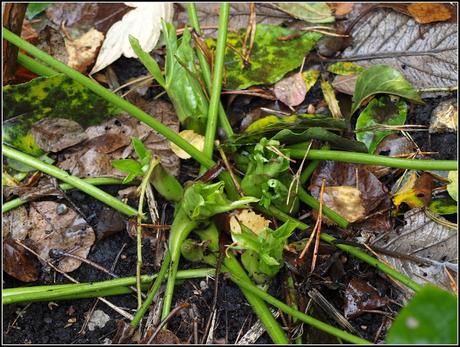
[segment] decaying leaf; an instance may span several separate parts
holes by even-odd
[[[457,202],[453,199],[450,197],[444,197],[446,198],[442,198],[436,199],[431,201],[428,207],[428,208],[436,214],[441,215],[447,215],[457,213]]]
[[[342,58],[362,57],[362,60],[354,60],[358,64],[369,61],[369,55],[377,58],[382,54],[381,58],[372,60],[372,64],[387,64],[403,72],[406,79],[416,88],[435,88],[451,86],[456,86],[458,82],[458,71],[456,62],[457,56],[457,25],[450,23],[435,23],[428,25],[417,24],[411,17],[388,9],[374,9],[366,19],[359,21],[352,29],[353,45],[347,48],[342,54]],[[431,97],[437,95],[434,93],[428,93],[424,96]]]
[[[349,283],[345,291],[345,307],[344,309],[345,317],[352,319],[364,313],[366,313],[365,310],[374,310],[385,305],[389,302],[387,298],[380,296],[376,289],[357,277],[353,277]]]
[[[449,20],[451,17],[451,11],[447,8],[448,4],[436,3],[412,3],[407,6],[407,9],[411,16],[419,23],[424,24],[443,21]]]
[[[295,18],[311,23],[332,23],[336,20],[331,14],[331,10],[329,6],[325,3],[317,2],[304,2],[302,3],[276,3],[275,6],[287,13]]]
[[[43,30],[41,30],[38,36],[37,44],[37,48],[38,48],[52,56],[63,63],[67,63],[68,59],[68,54],[65,48],[65,44],[64,35],[58,30],[50,26],[46,26]]]
[[[86,222],[86,221],[73,210],[69,208],[63,209],[59,203],[47,201],[33,203],[29,212],[30,219],[34,227],[29,233],[29,238],[33,243],[33,248],[39,255],[45,259],[50,259],[49,252],[52,249],[58,249],[86,258],[95,240],[95,234],[92,228]],[[59,261],[56,267],[65,272],[70,272],[80,267],[81,261],[71,258],[66,257]]]
[[[138,57],[132,49],[128,39],[130,35],[138,39],[144,51],[149,52],[154,48],[160,38],[161,28],[161,19],[167,22],[171,21],[173,13],[173,3],[137,3],[127,3],[127,5],[136,8],[123,16],[122,20],[112,25],[107,34],[100,51],[95,65],[91,71],[91,75],[101,70],[109,65],[123,55],[128,58]]]
[[[240,223],[244,225],[256,234],[258,235],[266,228],[270,226],[270,221],[261,215],[257,214],[249,209],[241,209],[237,215],[232,215],[230,218],[230,229],[232,233],[241,233],[241,228]]]
[[[39,275],[39,263],[33,255],[23,247],[15,242],[15,240],[9,237],[3,241],[3,271],[17,279],[24,282],[32,282],[37,280]]]
[[[67,65],[75,69],[80,72],[86,72],[87,68],[93,63],[96,57],[97,52],[104,38],[104,34],[93,28],[78,39],[74,40],[65,39],[65,46],[69,55]]]
[[[337,75],[345,76],[352,75],[356,75],[360,73],[365,70],[365,68],[359,65],[355,64],[351,62],[338,62],[328,66],[327,71],[328,71]]]
[[[184,130],[179,133],[181,137],[187,141],[196,148],[201,151],[203,151],[204,145],[204,136],[194,132],[193,130]],[[179,158],[184,159],[190,159],[191,157],[189,154],[175,144],[171,142],[171,149]]]
[[[357,78],[358,78],[358,75],[339,75],[334,78],[334,79],[332,83],[333,88],[339,92],[345,94],[349,95],[353,95],[355,90]]]
[[[31,130],[34,140],[41,149],[46,152],[58,152],[64,149],[75,145],[87,139],[87,136],[82,127],[76,122],[70,119],[58,118],[45,118],[33,124]]]
[[[26,238],[29,231],[32,226],[30,222],[27,210],[24,206],[20,206],[4,214],[2,220],[2,233],[3,239],[10,238],[14,240],[23,240]]]
[[[344,16],[351,12],[351,11],[353,8],[354,3],[350,2],[339,2],[337,3],[328,3],[328,5],[331,9],[332,10],[334,15],[338,17]]]
[[[272,84],[278,81],[288,72],[300,66],[304,58],[313,48],[322,35],[314,32],[308,32],[299,37],[296,37],[290,40],[279,40],[281,38],[296,34],[296,31],[277,26],[257,24],[254,46],[248,62],[244,62],[241,56],[242,44],[244,40],[245,30],[235,33],[230,32],[227,37],[227,44],[234,48],[226,48],[225,60],[226,71],[225,78],[225,88],[230,89],[245,89],[253,85],[268,84]],[[215,40],[208,39],[206,42],[209,48],[215,49]]]
[[[274,89],[274,93],[278,100],[291,107],[296,106],[302,103],[305,97],[307,90],[306,85],[301,73],[296,73],[288,77],[284,78],[275,84]]]
[[[458,201],[458,171],[450,171],[448,177],[451,182],[447,185],[447,190],[450,196],[456,201]]]
[[[387,188],[368,170],[366,166],[347,163],[343,163],[332,161],[323,161],[317,168],[312,176],[309,189],[313,197],[318,200],[323,179],[325,179],[325,191],[329,190],[334,187],[347,186],[355,189],[360,192],[359,196],[362,202],[360,205],[364,208],[364,213],[360,212],[351,214],[352,215],[364,217],[377,208],[387,196]],[[358,195],[355,190],[348,188],[342,188],[338,189],[334,188],[332,191],[336,195],[334,199],[346,205],[346,200],[350,198],[346,195],[354,196],[354,201],[358,202]],[[326,199],[330,197],[324,197],[325,205],[334,209],[334,206],[328,206]],[[342,192],[348,195],[339,194]],[[323,220],[326,219],[323,215]],[[357,222],[359,219],[355,219]]]
[[[451,99],[449,100],[443,101],[433,110],[430,121],[429,132],[432,133],[457,132],[458,124],[458,120],[457,99]]]
[[[433,177],[427,173],[422,173],[419,178],[415,171],[411,171],[402,177],[402,182],[397,181],[396,185],[400,188],[394,193],[393,200],[394,205],[398,208],[402,203],[406,203],[411,208],[415,208],[426,207],[430,203],[432,194],[432,185]]]
[[[306,87],[306,93],[314,86],[320,74],[320,72],[319,70],[309,69],[311,70],[303,71],[302,73],[302,77],[305,83]]]
[[[323,92],[324,97],[327,104],[331,113],[335,119],[338,119],[343,118],[337,99],[336,99],[334,91],[331,85],[328,81],[321,81],[321,88]]]
[[[365,210],[360,192],[357,188],[350,186],[329,186],[324,188],[323,201],[325,205],[338,213],[348,221],[352,223],[365,217]]]
[[[416,282],[423,285],[430,283],[440,286],[448,290],[451,289],[449,277],[446,273],[446,269],[457,274],[458,268],[457,230],[449,228],[430,219],[422,209],[412,209],[404,214],[405,226],[398,230],[393,230],[389,232],[385,239],[380,240],[374,245],[387,250],[398,252],[402,254],[418,257],[420,261],[409,260],[383,255],[382,256],[390,265]],[[410,293],[406,293],[406,297],[410,297]],[[439,220],[444,220],[441,216]]]

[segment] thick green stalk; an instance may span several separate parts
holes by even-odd
[[[93,178],[87,178],[82,180],[87,183],[96,186],[100,185],[123,184],[121,179],[110,178],[106,177],[97,177]],[[16,198],[7,202],[2,205],[2,213],[5,213],[28,202],[20,198]],[[59,189],[66,191],[66,190],[75,189],[71,184],[63,183],[59,185]]]
[[[42,301],[79,299],[101,297],[112,295],[120,295],[134,292],[128,287],[136,284],[136,276],[121,278],[98,282],[71,284],[53,285],[11,288],[2,289],[2,300],[3,304],[10,304],[28,301]],[[183,270],[178,271],[176,279],[180,280],[196,278],[202,278],[208,276],[212,276],[216,273],[214,268]],[[142,276],[141,279],[143,288],[147,289],[158,276],[156,273],[154,276],[146,275]]]
[[[164,257],[163,262],[157,277],[154,282],[150,290],[146,299],[143,303],[141,307],[136,312],[133,319],[130,324],[132,327],[137,328],[141,320],[147,311],[150,306],[164,279],[170,264],[171,257],[169,251],[167,251]]]
[[[415,291],[420,291],[421,286],[408,277],[404,275],[385,264],[358,248],[350,245],[336,243],[338,240],[332,236],[322,232],[320,235],[321,240],[334,245],[338,248],[377,268],[394,279],[399,281],[408,287]],[[271,206],[269,209],[265,209],[259,206],[258,209],[268,215],[271,215],[282,221],[293,221],[299,223],[298,229],[304,231],[308,228],[307,224],[303,223],[281,211]]]
[[[308,180],[312,174],[319,164],[320,162],[320,160],[312,160],[306,168],[301,174],[300,178],[300,182],[302,186],[305,185]],[[329,145],[325,144],[327,145],[323,145],[321,149],[323,150],[327,150],[329,149]]]
[[[32,58],[24,54],[19,52],[17,58],[17,62],[25,68],[34,73],[37,75],[42,76],[49,77],[57,74],[58,72],[38,62]]]
[[[242,278],[232,274],[232,280],[245,290],[250,292],[286,313],[320,330],[349,342],[357,344],[370,344],[370,342],[366,340],[334,327],[318,320],[299,311],[292,308],[288,305],[275,298],[251,283],[249,283]]]
[[[202,76],[206,85],[209,94],[211,94],[211,73],[210,68],[205,56],[201,50],[197,47],[197,54],[201,70]],[[191,2],[187,4],[187,8],[190,22],[192,26],[199,36],[201,36],[202,32],[200,27],[199,20],[197,15],[195,3]],[[219,119],[220,125],[226,133],[227,137],[231,137],[233,134],[233,130],[231,126],[221,102],[219,100]]]
[[[134,117],[143,122],[164,136],[169,140],[174,143],[188,153],[201,164],[209,168],[215,164],[214,161],[206,157],[197,149],[171,129],[163,124],[155,118],[140,109],[124,99],[100,85],[96,82],[69,67],[65,64],[55,59],[5,28],[2,28],[3,38],[40,60],[44,62],[57,71],[64,73],[69,77],[83,85],[112,104],[129,113]]]
[[[70,175],[65,171],[54,166],[43,162],[38,159],[9,147],[5,145],[2,145],[3,154],[7,157],[14,159],[20,162],[52,176],[75,187],[93,197],[115,209],[129,216],[133,216],[137,215],[137,211],[133,208],[125,204],[116,198],[96,187],[75,176]]]
[[[212,156],[217,125],[218,113],[218,106],[220,101],[224,64],[224,58],[226,45],[229,14],[229,3],[225,2],[220,6],[218,37],[216,47],[216,54],[214,68],[214,72],[211,90],[210,104],[209,105],[207,122],[204,147],[203,152],[208,158],[212,158]]]
[[[334,161],[383,166],[398,168],[417,170],[434,170],[457,171],[457,161],[453,160],[426,160],[412,159],[396,158],[379,155],[373,155],[361,153],[343,151],[321,150],[310,150],[306,159],[332,160]],[[306,149],[298,148],[296,144],[296,148],[292,147],[287,147],[290,152],[290,157],[294,159],[302,159],[306,153]]]

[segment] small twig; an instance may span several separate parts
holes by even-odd
[[[325,187],[325,180],[323,177],[322,184],[320,194],[319,204],[320,204],[318,212],[318,219],[319,221],[317,225],[316,238],[311,267],[311,272],[313,272],[315,268],[318,252],[320,240],[321,227],[322,223],[323,198],[324,191]]]
[[[255,3],[251,3],[249,4],[250,14],[248,19],[248,23],[243,43],[242,48],[242,53],[243,59],[245,63],[250,63],[250,57],[254,42],[255,38],[256,28],[256,14]],[[247,44],[247,42],[249,38],[249,48]]]
[[[444,267],[444,269],[449,279],[451,287],[453,292],[457,295],[458,291],[458,287],[457,286],[456,281],[450,272],[447,267]]]
[[[312,145],[312,141],[310,141],[306,152],[297,171],[293,177],[293,179],[289,187],[288,192],[287,201],[287,205],[289,206],[292,189],[295,184],[295,195],[297,195],[299,183],[300,183],[300,176],[303,170],[303,166],[308,155],[310,149]],[[294,207],[294,203],[291,208],[290,212],[291,214]]]
[[[237,179],[234,173],[226,155],[221,146],[217,146],[218,151],[221,156],[223,162],[226,169],[229,173],[232,181],[237,191],[242,198],[244,195]]]
[[[152,344],[155,338],[161,330],[166,323],[179,312],[183,309],[187,308],[191,305],[188,303],[184,303],[177,306],[173,309],[170,312],[167,316],[158,326],[146,343],[147,344]]]

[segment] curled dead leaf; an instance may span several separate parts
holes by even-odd
[[[258,235],[266,228],[270,226],[270,221],[261,215],[258,214],[249,209],[243,209],[238,211],[239,213],[231,216],[230,221],[230,231],[233,233],[241,233],[241,224],[245,225],[248,228]]]
[[[203,151],[204,145],[204,136],[194,132],[193,130],[184,130],[179,133],[179,134],[182,138],[188,142],[200,151]],[[175,144],[171,142],[171,149],[179,158],[184,159],[190,159],[191,157],[190,155]]]
[[[92,65],[96,57],[99,48],[104,38],[104,34],[93,28],[77,39],[73,40],[65,39],[65,46],[67,50],[68,56],[68,60],[67,65],[70,67],[75,69],[80,72],[84,73],[90,65]]]

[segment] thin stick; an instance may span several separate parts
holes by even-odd
[[[224,165],[229,173],[232,180],[236,189],[241,197],[245,196],[244,195],[244,193],[243,193],[239,183],[231,167],[227,157],[221,146],[217,146],[217,148],[220,154],[223,161]]]
[[[168,321],[184,308],[187,308],[191,305],[188,303],[184,303],[177,306],[173,309],[170,312],[164,320],[159,324],[157,328],[147,342],[147,344],[152,344],[155,338]]]
[[[311,267],[311,271],[309,272],[313,272],[315,268],[318,252],[319,245],[320,241],[320,237],[322,221],[323,200],[323,196],[325,187],[325,180],[323,177],[322,184],[320,194],[320,201],[319,199],[320,205],[317,220],[318,220],[316,234],[315,246],[314,248],[312,262]]]

